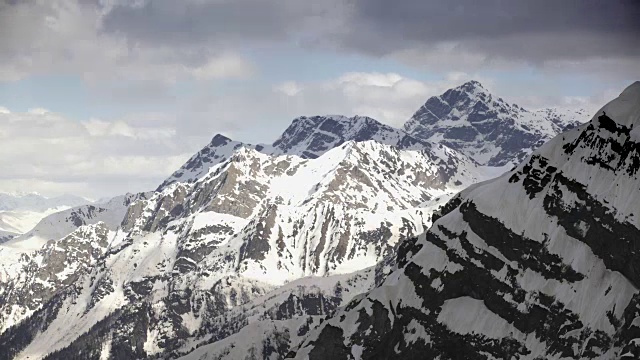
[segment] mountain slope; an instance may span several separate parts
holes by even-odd
[[[12,194],[0,193],[0,230],[7,233],[20,234],[27,232],[31,229],[43,218],[58,211],[64,210],[68,208],[85,204],[90,202],[86,199],[70,195],[65,195],[52,198],[47,198],[35,193],[25,194],[20,195]]]
[[[399,359],[422,357],[449,359],[464,354],[468,358],[512,358],[525,359],[594,358],[603,359],[640,357],[640,292],[639,251],[640,222],[640,82],[636,82],[606,106],[588,123],[554,138],[512,171],[494,180],[468,188],[449,202],[426,234],[404,244],[398,254],[398,263],[403,267],[389,276],[383,284],[355,301],[311,333],[296,354],[295,358],[370,358]]]
[[[425,230],[434,209],[460,189],[481,180],[482,170],[473,161],[454,158],[455,152],[441,145],[428,150],[405,150],[371,141],[357,142],[349,141],[315,159],[305,159],[298,156],[272,156],[241,146],[226,159],[190,181],[172,183],[151,196],[131,203],[117,232],[110,236],[108,248],[82,256],[90,266],[69,274],[60,257],[46,257],[58,266],[46,265],[38,254],[23,256],[17,267],[46,273],[58,280],[48,283],[43,294],[33,298],[31,288],[42,289],[40,277],[24,279],[10,274],[21,273],[9,268],[1,282],[5,294],[22,294],[2,307],[4,327],[25,319],[0,338],[0,346],[16,346],[12,352],[23,357],[39,357],[51,351],[60,350],[51,358],[63,357],[90,339],[102,346],[109,342],[112,355],[126,358],[168,353],[184,354],[195,344],[217,342],[241,330],[251,319],[248,312],[231,311],[300,278],[312,277],[298,297],[291,298],[285,292],[274,305],[255,304],[275,310],[259,321],[277,320],[294,327],[304,323],[308,329],[318,324],[318,316],[330,314],[354,295],[352,287],[359,293],[368,289],[394,267],[392,256],[398,243]],[[34,336],[33,341],[17,346],[10,334]],[[76,232],[89,232],[97,226],[110,230],[104,223],[80,226]],[[320,294],[312,288],[333,278]],[[36,324],[41,333],[35,334],[29,329]],[[72,284],[64,282],[71,276],[75,279]],[[317,300],[323,304],[319,312]],[[366,275],[356,274],[367,269]]]
[[[203,176],[214,166],[226,160],[236,151],[242,148],[252,149],[268,155],[294,155],[306,159],[314,159],[328,151],[350,141],[358,142],[367,141],[375,141],[382,144],[391,145],[399,149],[416,150],[432,150],[432,152],[445,152],[448,157],[447,161],[457,163],[474,162],[463,154],[450,150],[443,150],[443,145],[430,143],[416,138],[399,129],[393,128],[368,117],[356,116],[350,118],[343,116],[326,116],[300,117],[293,120],[291,124],[277,140],[271,145],[251,145],[232,140],[220,134],[215,135],[211,142],[198,152],[159,186],[157,191],[161,191],[169,185],[178,182],[191,183]]]
[[[478,81],[470,81],[458,87],[448,90],[440,96],[431,97],[404,125],[404,130],[415,137],[427,141],[438,142],[464,153],[483,165],[500,166],[519,163],[534,150],[559,133],[577,126],[585,115],[583,110],[573,111],[554,109],[543,109],[536,111],[530,111],[492,95]]]
[[[3,248],[0,248],[0,255],[5,251],[9,250],[26,251],[40,249],[47,242],[51,240],[58,240],[71,233],[78,228],[84,225],[96,224],[99,222],[103,222],[109,230],[115,230],[119,227],[130,204],[140,199],[145,199],[151,195],[151,193],[140,193],[138,194],[128,194],[115,197],[103,203],[76,206],[71,208],[54,212],[41,219],[32,229],[26,233],[15,237],[11,240],[3,244]]]
[[[402,131],[383,124],[371,118],[362,116],[349,117],[334,115],[325,116],[301,117],[294,119],[292,123],[278,139],[273,143],[272,148],[269,152],[275,154],[289,154],[296,155],[306,158],[317,158],[327,151],[341,145],[345,142],[352,141],[358,142],[371,140],[383,144],[391,145],[399,149],[418,150],[430,149],[432,145],[425,141],[420,140]]]

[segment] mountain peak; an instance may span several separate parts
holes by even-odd
[[[274,154],[294,154],[306,158],[316,158],[325,152],[350,140],[358,142],[368,140],[375,140],[385,144],[396,146],[405,149],[422,149],[429,148],[430,144],[419,140],[402,131],[379,122],[372,118],[364,116],[357,116],[349,117],[338,115],[300,117],[295,119],[277,141],[273,142]]]
[[[216,134],[212,139],[210,143],[210,146],[220,146],[224,145],[229,142],[232,141],[231,139],[221,134]]]
[[[598,111],[593,118],[592,121],[598,123],[600,119],[605,117],[610,119],[619,125],[630,128],[636,127],[637,129],[640,125],[640,81],[636,81],[625,88],[619,96],[607,104]],[[634,132],[633,138],[640,140],[640,135],[638,132]]]
[[[623,91],[620,95],[621,98],[638,99],[640,99],[640,81],[635,81],[630,85],[626,88]]]
[[[464,89],[468,90],[479,89],[486,91],[486,88],[478,81],[474,80],[470,80],[466,82],[458,87],[458,89]]]
[[[159,186],[155,191],[160,191],[171,184],[178,182],[193,182],[208,172],[209,169],[219,163],[226,160],[239,148],[245,146],[251,146],[231,139],[221,134],[216,134],[208,145],[203,148],[188,160],[181,168],[176,171]]]
[[[471,80],[440,95],[431,97],[404,125],[404,131],[422,140],[442,143],[471,157],[481,164],[492,166],[503,166],[520,162],[532,151],[557,134],[578,125],[583,114],[578,112],[538,111],[529,111],[515,104],[511,104],[492,94],[477,81]]]

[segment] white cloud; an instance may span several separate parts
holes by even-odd
[[[61,115],[46,111],[31,111],[27,112],[4,112],[0,114],[0,168],[9,170],[0,174],[0,189],[6,191],[36,191],[46,194],[55,195],[62,191],[96,198],[120,193],[152,189],[184,162],[200,144],[187,144],[176,136],[175,128],[168,125],[166,120],[161,118],[155,127],[151,116],[138,121],[127,119],[117,119],[109,121],[94,119],[80,122],[68,119]]]
[[[28,112],[26,113],[38,115],[43,115],[49,113],[50,111],[46,109],[42,108],[32,108],[26,111]]]
[[[94,85],[141,81],[171,84],[184,79],[204,80],[245,77],[251,76],[255,71],[253,64],[233,50],[227,48],[213,47],[197,43],[171,47],[132,41],[120,32],[108,33],[101,29],[102,18],[108,13],[110,7],[99,8],[76,0],[50,0],[46,1],[26,2],[4,7],[0,13],[0,33],[9,35],[0,37],[0,81],[16,81],[32,75],[64,72],[76,74]]]
[[[288,96],[294,96],[298,94],[302,89],[300,85],[297,82],[293,81],[287,81],[273,87],[274,91],[282,93]]]
[[[230,54],[223,54],[216,58],[211,58],[207,63],[189,70],[195,78],[202,80],[225,78],[245,78],[250,76],[256,71],[254,66],[245,59],[238,55],[229,53]]]

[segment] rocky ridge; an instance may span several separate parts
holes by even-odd
[[[352,302],[319,327],[289,356],[301,359],[344,358],[370,358],[401,359],[418,357],[457,358],[461,353],[470,358],[561,359],[591,359],[638,358],[640,354],[639,301],[638,244],[640,230],[640,82],[636,82],[597,113],[590,122],[555,137],[514,169],[494,180],[470,187],[448,202],[438,215],[429,231],[405,245],[409,249],[398,254],[399,269],[387,277],[383,284]]]
[[[587,115],[584,110],[573,110],[548,108],[532,111],[508,102],[490,93],[483,85],[476,81],[470,81],[460,86],[449,90],[439,96],[432,97],[404,124],[404,130],[412,136],[425,141],[438,142],[467,155],[483,165],[494,166],[516,165],[522,161],[533,151],[559,133],[573,128],[582,123]]]

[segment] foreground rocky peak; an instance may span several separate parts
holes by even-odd
[[[481,164],[492,166],[501,166],[518,163],[539,146],[561,132],[572,128],[584,121],[585,113],[582,109],[575,111],[555,109],[527,110],[518,105],[509,103],[493,95],[477,81],[470,81],[458,87],[448,90],[440,96],[431,97],[404,125],[404,130],[419,139],[442,143],[466,154]]]
[[[497,179],[473,186],[462,192],[443,207],[430,230],[415,240],[403,243],[398,252],[399,270],[391,274],[382,285],[355,300],[315,330],[291,356],[302,359],[343,358],[455,358],[461,354],[469,358],[561,359],[608,359],[640,357],[640,329],[637,320],[640,316],[640,274],[634,265],[639,263],[640,215],[640,138],[637,132],[640,125],[640,83],[635,83],[597,113],[589,122],[554,138],[513,170]]]

